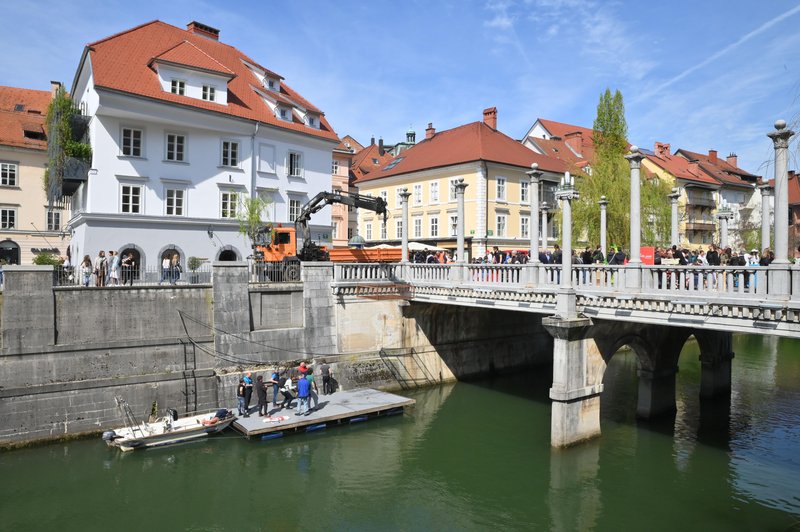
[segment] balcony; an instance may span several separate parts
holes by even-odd
[[[685,231],[710,231],[712,232],[716,230],[716,226],[715,222],[711,219],[695,218],[690,218],[685,224]]]
[[[687,205],[699,206],[712,207],[712,208],[716,206],[712,193],[708,192],[704,192],[694,191],[689,190],[687,193]]]

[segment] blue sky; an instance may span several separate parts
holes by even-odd
[[[630,142],[651,149],[655,140],[700,153],[716,148],[721,157],[736,151],[741,168],[772,178],[772,144],[765,135],[779,117],[800,131],[800,0],[613,1],[588,0],[392,1],[265,1],[210,2],[202,0],[161,2],[4,0],[2,11],[6,22],[0,36],[0,85],[47,89],[52,78],[71,84],[84,44],[157,18],[180,28],[193,19],[221,29],[221,40],[238,48],[278,74],[325,113],[340,136],[350,134],[365,144],[373,134],[389,143],[403,140],[410,125],[421,139],[428,121],[439,131],[482,119],[483,108],[497,106],[499,130],[520,139],[538,117],[591,127],[600,93],[608,87],[624,93]],[[796,148],[793,142],[790,168],[797,168]]]

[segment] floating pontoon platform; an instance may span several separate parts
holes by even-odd
[[[372,389],[359,389],[350,391],[338,391],[332,394],[319,396],[319,406],[307,416],[299,416],[295,415],[298,398],[294,400],[291,408],[279,409],[270,405],[268,416],[260,417],[255,407],[251,405],[249,417],[238,416],[232,427],[250,439],[272,439],[299,432],[311,432],[339,425],[355,423],[378,417],[403,414],[406,408],[415,406],[415,400]],[[289,418],[281,421],[269,421],[282,416]],[[268,396],[271,400],[272,392],[270,388]]]

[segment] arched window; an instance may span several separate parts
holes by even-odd
[[[17,243],[9,239],[0,242],[0,260],[4,261],[4,264],[13,265],[20,265],[20,248]]]

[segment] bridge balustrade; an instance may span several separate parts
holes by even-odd
[[[399,276],[401,265],[396,263],[334,263],[334,277],[336,281],[350,282],[354,281],[399,280]]]
[[[450,264],[426,263],[411,263],[406,266],[408,273],[408,282],[442,282],[446,283],[451,280],[451,270],[454,265]]]
[[[498,285],[518,287],[524,284],[524,278],[522,274],[523,266],[518,264],[509,265],[479,264],[471,264],[467,266],[467,274],[464,284],[473,285]]]
[[[723,294],[727,296],[751,297],[755,296],[764,297],[768,295],[770,269],[756,266],[742,267],[657,266],[643,267],[642,287],[646,292],[669,293],[681,292],[696,295],[719,295]]]

